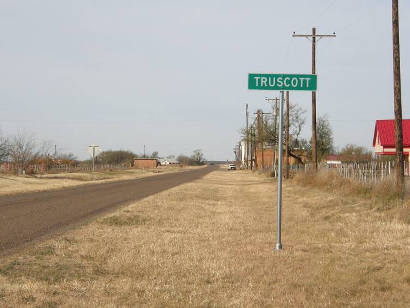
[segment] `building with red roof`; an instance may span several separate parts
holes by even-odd
[[[337,166],[342,164],[342,161],[340,155],[328,155],[325,160],[328,167],[337,167]]]
[[[396,155],[395,142],[395,120],[376,120],[374,132],[373,145],[376,154],[381,155]],[[403,149],[404,155],[409,155],[410,151],[410,119],[402,119],[403,143]]]

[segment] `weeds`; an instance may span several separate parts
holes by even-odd
[[[20,263],[17,261],[13,261],[2,267],[0,267],[0,275],[2,275],[6,276],[10,274]]]
[[[38,257],[42,257],[51,255],[55,255],[55,248],[53,246],[47,245],[45,246],[43,246],[34,251],[34,255]]]
[[[114,215],[116,216],[112,216],[104,218],[98,221],[102,224],[113,226],[121,227],[124,226],[132,226],[145,225],[148,220],[148,219],[139,215],[129,216],[121,215]]]
[[[69,262],[64,262],[63,260],[56,262],[46,262],[30,260],[27,260],[23,262],[14,261],[8,264],[8,266],[0,272],[0,274],[6,276],[11,279],[14,280],[25,277],[30,277],[35,280],[52,284],[66,280],[76,279],[84,275],[84,266],[81,264]]]
[[[386,204],[396,203],[401,198],[397,192],[396,186],[393,177],[388,177],[376,183],[364,183],[340,177],[335,170],[322,170],[318,172],[300,172],[293,178],[293,182],[300,185],[322,188],[326,189],[327,191],[336,192],[341,195],[347,195],[365,198],[369,198],[375,201],[382,202]]]

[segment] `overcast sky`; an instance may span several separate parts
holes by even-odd
[[[209,160],[233,159],[233,148],[240,138],[239,130],[245,123],[245,103],[253,113],[257,108],[270,109],[263,97],[279,96],[279,92],[247,90],[247,74],[251,72],[282,73],[311,73],[311,44],[307,39],[291,37],[292,32],[309,33],[314,26],[319,34],[336,32],[337,38],[319,40],[317,48],[318,98],[317,115],[327,114],[334,132],[335,145],[341,147],[348,143],[371,147],[375,119],[393,118],[393,97],[391,1],[374,0],[214,1],[127,1],[123,0],[33,1],[0,0],[0,126],[3,134],[10,135],[20,131],[34,133],[40,140],[51,140],[62,150],[86,159],[88,145],[94,143],[105,149],[127,149],[141,154],[145,143],[148,152],[159,151],[160,155],[190,153],[195,149],[202,149]],[[400,0],[401,66],[403,117],[410,117],[409,100],[410,42],[410,1]],[[307,110],[307,121],[303,135],[310,139],[311,93],[291,93],[291,100]]]

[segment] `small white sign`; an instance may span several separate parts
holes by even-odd
[[[96,156],[99,152],[101,152],[102,151],[100,147],[96,145],[90,145],[92,146],[88,146],[88,151],[91,157],[93,156],[93,148],[95,148],[95,152],[94,152]]]

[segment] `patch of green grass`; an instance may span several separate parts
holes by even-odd
[[[13,261],[2,267],[0,267],[0,274],[6,276],[10,274],[20,263],[17,261]]]
[[[36,257],[41,257],[54,255],[56,254],[55,249],[53,246],[48,245],[46,246],[40,247],[36,250],[34,251],[33,255],[38,256]]]
[[[22,297],[23,302],[27,303],[25,304],[33,303],[37,300],[36,299],[33,295],[27,295]]]
[[[38,308],[54,308],[58,307],[58,304],[56,302],[52,301],[48,301],[46,302],[41,304],[41,305],[35,307]]]
[[[43,281],[51,284],[63,281],[64,280],[71,280],[80,279],[90,275],[82,264],[67,261],[53,262],[47,262],[36,260],[26,260],[28,261],[21,262],[13,261],[0,269],[0,274],[4,275],[11,279],[16,280],[20,278],[29,278],[38,281]]]
[[[128,216],[118,215],[114,215],[116,216],[112,216],[104,218],[98,221],[102,224],[108,225],[111,226],[119,226],[117,227],[126,226],[130,226],[145,225],[148,220],[148,219],[139,215]]]

